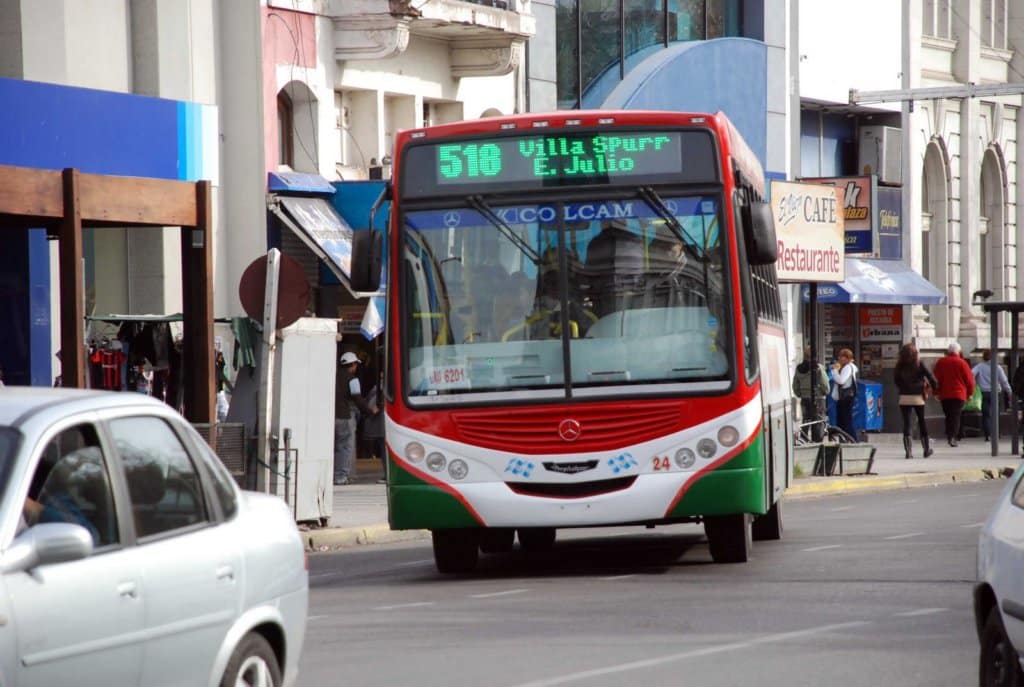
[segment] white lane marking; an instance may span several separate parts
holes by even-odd
[[[410,567],[422,565],[427,564],[433,564],[435,560],[431,559],[424,559],[420,560],[396,564],[395,568],[396,567]]]
[[[830,549],[841,548],[841,545],[835,544],[837,545],[826,545],[815,547],[810,548],[802,549],[802,551],[807,552],[814,552],[826,550]]]
[[[307,621],[312,621],[321,619],[329,617],[330,616],[324,615],[311,615],[307,617]]]
[[[733,651],[748,649],[763,644],[783,642],[792,639],[796,639],[810,635],[814,636],[826,632],[841,630],[869,625],[872,621],[854,621],[852,622],[827,625],[795,631],[768,635],[744,641],[724,644],[646,659],[585,671],[547,678],[522,684],[516,687],[550,687],[577,681],[663,665],[674,662]]]
[[[434,602],[414,602],[410,603],[392,605],[375,607],[374,606],[373,610],[385,611],[398,609],[418,607],[434,605]]]
[[[527,592],[527,589],[513,589],[497,592],[469,595],[473,598],[481,599],[498,597],[523,593]]]
[[[911,611],[908,611],[894,614],[895,617],[912,617],[929,615],[941,613],[948,611],[948,608],[924,608]]]
[[[900,505],[913,504],[918,502],[918,499],[910,499],[906,500],[893,501],[891,505]]]
[[[910,538],[919,536],[923,536],[924,532],[913,532],[904,534],[891,536],[883,538],[886,540],[896,540]]]
[[[853,510],[857,507],[854,506],[845,506],[841,507],[838,507],[830,509],[830,512],[839,512]]]
[[[318,573],[309,575],[309,580],[318,579],[328,577],[332,577],[337,576],[343,573],[340,571],[333,571],[335,572]]]
[[[612,581],[625,579],[637,576],[635,574],[622,574],[624,575],[610,576],[598,578],[607,581]]]
[[[980,528],[984,526],[986,524],[983,522],[976,522],[978,523],[974,523],[960,526],[962,528]]]

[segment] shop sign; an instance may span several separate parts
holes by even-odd
[[[801,179],[800,182],[825,185],[835,187],[839,192],[841,200],[845,235],[845,254],[850,255],[863,254],[874,255],[874,229],[875,185],[873,176],[857,176],[855,177],[838,177]]]
[[[877,215],[878,243],[878,257],[888,259],[902,259],[902,189],[891,187],[877,187],[877,203],[878,211]]]
[[[861,341],[898,341],[902,339],[902,330],[903,310],[902,306],[861,306],[859,320]]]
[[[815,184],[772,181],[770,197],[777,239],[778,257],[776,264],[779,282],[842,282],[845,278],[843,216],[840,203],[840,194],[836,188]]]

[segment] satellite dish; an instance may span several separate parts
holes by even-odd
[[[291,325],[305,313],[311,298],[311,287],[303,269],[296,260],[282,253],[279,257],[279,271],[276,328],[280,329]],[[252,262],[243,273],[239,287],[239,295],[244,311],[254,320],[262,323],[264,314],[267,267],[267,256],[261,256]]]

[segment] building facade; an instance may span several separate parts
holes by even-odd
[[[214,315],[221,319],[243,315],[238,286],[246,267],[274,244],[275,234],[268,222],[268,174],[288,169],[336,182],[387,176],[391,141],[397,129],[523,110],[523,52],[535,26],[528,0],[265,0],[239,3],[214,0],[99,0],[95,2],[6,0],[0,3],[0,96],[7,106],[0,113],[0,125],[11,138],[0,150],[1,165],[187,180],[209,179],[213,184],[214,244]],[[58,373],[59,330],[56,251],[42,230],[0,231],[2,268],[0,328],[16,333],[17,342],[0,352],[0,363],[8,383],[48,385]],[[168,315],[182,311],[180,243],[176,227],[157,232],[105,227],[84,230],[86,315]],[[230,344],[228,327],[220,325],[218,333]]]
[[[898,190],[901,197],[900,254],[881,257],[901,258],[945,295],[945,303],[905,306],[900,341],[915,340],[921,349],[935,355],[957,340],[968,352],[989,346],[989,325],[974,296],[979,291],[991,291],[994,300],[1015,300],[1019,297],[1021,248],[1016,233],[1021,218],[1016,169],[1020,154],[1022,89],[1024,82],[1024,56],[1019,48],[1024,37],[1024,5],[1000,0],[905,0],[901,3],[867,2],[843,16],[842,30],[822,32],[820,27],[838,13],[838,3],[800,2],[800,33],[801,154],[796,176],[843,176],[875,174],[884,186]],[[916,98],[917,89],[938,87],[967,89],[970,84],[1005,87],[1006,96]],[[886,132],[890,145],[885,155],[863,144],[869,130]],[[891,102],[851,102],[850,89],[884,93]],[[1008,344],[1007,322],[1002,323],[1003,346]],[[889,171],[878,167],[887,161]]]

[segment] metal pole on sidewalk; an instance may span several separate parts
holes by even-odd
[[[1020,314],[1014,310],[1011,314],[1011,348],[1009,366],[1009,374],[1011,380],[1015,379],[1017,370],[1021,362],[1018,349],[1019,343],[1018,327]],[[1020,445],[1018,433],[1020,428],[1017,411],[1019,403],[1016,390],[1011,389],[1011,419],[1010,426],[1012,434],[1011,443],[1011,455],[1020,455]]]
[[[271,434],[274,388],[273,384],[277,333],[276,331],[280,259],[280,250],[273,248],[267,253],[267,264],[264,299],[263,326],[260,369],[258,436],[258,455],[260,466],[257,472],[257,490],[267,493],[271,492],[272,476],[271,464],[277,462]]]
[[[816,382],[818,359],[818,351],[816,315],[818,296],[817,282],[810,282],[809,287],[809,325],[810,331],[809,340],[811,351],[810,361],[811,387],[811,396],[813,411],[813,421],[819,421],[819,407],[817,401]],[[813,425],[811,431],[812,439],[819,430],[818,425]],[[824,432],[820,435],[824,439]]]
[[[991,456],[997,456],[999,445],[999,393],[1000,389],[998,381],[998,329],[999,311],[989,312],[990,320],[990,377],[988,430],[991,444]]]

